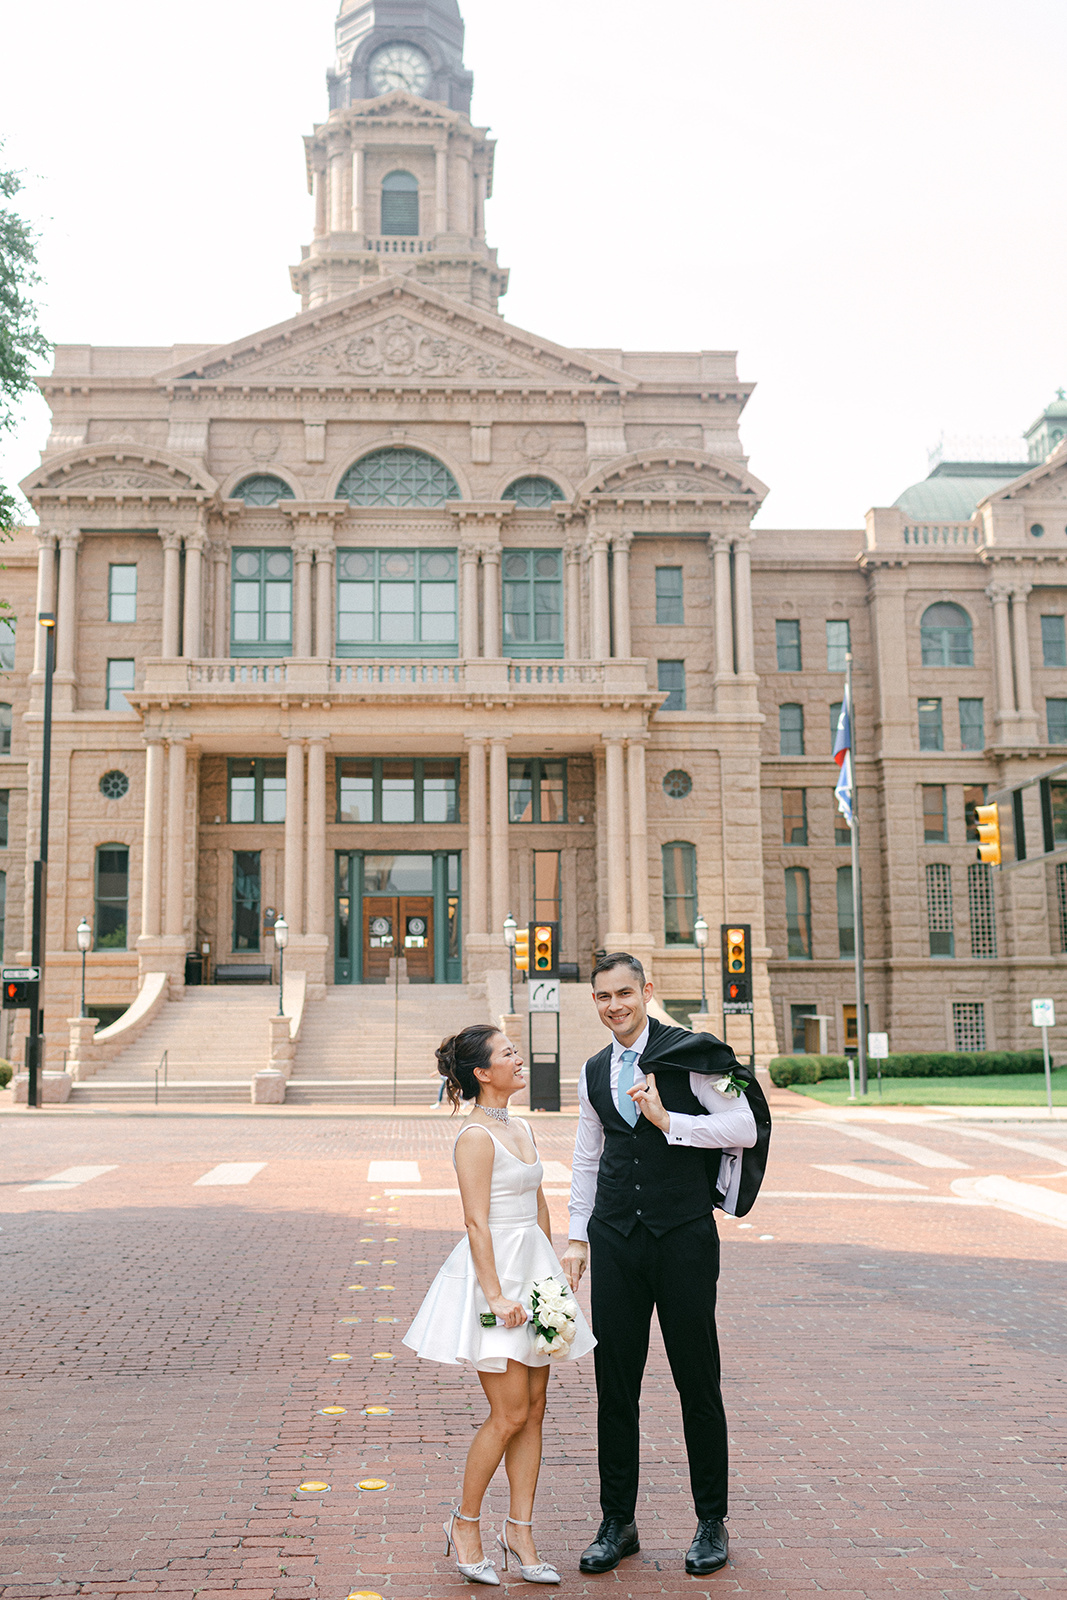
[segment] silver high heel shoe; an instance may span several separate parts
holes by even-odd
[[[544,1562],[531,1565],[523,1565],[518,1555],[506,1540],[506,1524],[510,1522],[517,1526],[533,1527],[532,1521],[524,1522],[509,1516],[504,1519],[504,1530],[497,1540],[503,1552],[505,1572],[508,1570],[508,1555],[514,1556],[519,1563],[520,1574],[525,1581],[537,1584],[558,1584],[562,1581],[560,1574],[550,1563]]]
[[[459,1561],[457,1548],[457,1569],[462,1576],[472,1582],[499,1586],[500,1577],[492,1561],[487,1556],[475,1564],[466,1564]],[[456,1548],[453,1536],[454,1522],[458,1520],[473,1522],[480,1522],[480,1517],[466,1517],[457,1509],[452,1511],[449,1521],[442,1525],[446,1536],[446,1557]]]

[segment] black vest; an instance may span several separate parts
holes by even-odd
[[[599,1165],[593,1217],[627,1237],[640,1222],[657,1238],[676,1227],[712,1213],[714,1202],[706,1151],[668,1144],[665,1135],[641,1114],[632,1129],[612,1099],[610,1082],[611,1052],[610,1045],[589,1060],[586,1067],[586,1091],[604,1130],[605,1142]],[[661,1101],[667,1111],[700,1115],[706,1110],[691,1091],[688,1073],[666,1072],[656,1078]]]

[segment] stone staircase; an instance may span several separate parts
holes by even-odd
[[[70,1104],[152,1103],[156,1095],[156,1072],[166,1051],[166,1080],[159,1070],[159,1103],[250,1103],[252,1075],[266,1065],[268,1052],[268,1018],[277,1008],[277,989],[265,985],[246,988],[228,986],[189,988],[180,1002],[168,1002],[128,1048],[93,1075],[73,1085]]]

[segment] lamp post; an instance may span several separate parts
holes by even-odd
[[[514,950],[516,941],[517,923],[510,910],[503,924],[503,932],[506,944],[509,948],[509,1014],[514,1014]]]
[[[28,1076],[27,1107],[41,1108],[44,1064],[44,1042],[43,1038],[47,912],[47,875],[49,844],[50,778],[56,618],[54,612],[38,612],[37,622],[45,631],[45,668],[41,768],[40,821],[38,855],[32,866],[31,965],[37,969],[37,981],[31,990],[33,998],[25,1047]]]
[[[83,1019],[87,1015],[85,1001],[86,955],[91,945],[92,939],[92,931],[84,915],[76,929],[77,946],[81,953],[81,1003],[80,1014]]]
[[[705,953],[708,942],[709,929],[705,919],[698,914],[694,926],[694,933],[696,942],[700,950],[701,966],[701,1013],[706,1014],[708,1010],[706,992],[705,969]]]
[[[289,927],[283,917],[278,917],[274,924],[273,933],[279,956],[279,1015],[284,1015],[283,1002],[284,980],[284,951],[288,943]]]

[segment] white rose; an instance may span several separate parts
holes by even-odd
[[[576,1336],[576,1325],[573,1321],[569,1321],[565,1327],[561,1328],[560,1335],[564,1342],[569,1346],[574,1340]]]

